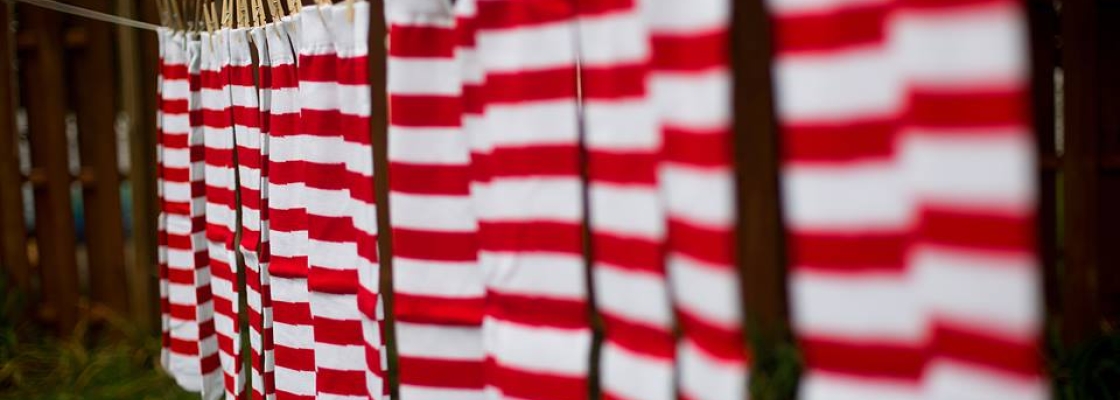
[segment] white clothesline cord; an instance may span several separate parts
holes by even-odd
[[[161,26],[145,22],[96,11],[59,2],[52,0],[3,0],[8,3],[23,3],[40,7],[64,13],[130,27],[154,31],[161,29]]]

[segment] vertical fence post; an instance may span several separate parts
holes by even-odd
[[[22,199],[22,183],[19,168],[19,156],[16,143],[17,135],[15,116],[15,87],[12,67],[16,60],[11,31],[13,5],[5,3],[0,5],[0,267],[12,280],[11,284],[24,294],[29,294],[31,279],[30,265],[28,258]]]
[[[35,193],[35,229],[42,283],[41,297],[47,305],[45,318],[54,320],[60,333],[69,333],[78,320],[79,283],[75,252],[74,218],[71,209],[70,185],[71,179],[68,163],[68,146],[66,134],[67,92],[63,86],[65,81],[63,47],[60,16],[57,12],[22,5],[20,11],[35,43],[35,48],[30,56],[21,58],[23,81],[35,90],[27,90],[25,102],[27,108]],[[42,176],[41,182],[34,175]]]
[[[1079,343],[1093,335],[1098,314],[1096,271],[1099,265],[1099,252],[1097,184],[1098,153],[1097,140],[1100,113],[1097,93],[1097,41],[1098,35],[1096,1],[1063,1],[1062,6],[1060,28],[1063,40],[1062,61],[1064,72],[1064,154],[1063,158],[1065,230],[1065,257],[1062,293],[1062,331],[1064,341],[1068,344]]]
[[[378,248],[380,275],[380,291],[385,315],[383,336],[384,350],[388,359],[385,384],[389,386],[392,398],[399,398],[399,389],[396,359],[395,322],[392,311],[392,281],[393,277],[392,264],[392,240],[389,209],[389,183],[387,151],[388,131],[388,103],[386,81],[387,65],[387,27],[385,23],[383,1],[371,2],[371,10],[369,36],[369,67],[371,98],[371,129],[375,176],[375,194],[378,228]]]
[[[1045,294],[1046,313],[1048,317],[1060,315],[1060,292],[1058,268],[1059,255],[1057,229],[1058,210],[1057,173],[1061,160],[1056,151],[1055,112],[1055,89],[1054,76],[1057,58],[1056,39],[1057,17],[1052,0],[1031,0],[1026,3],[1029,22],[1031,62],[1032,122],[1037,141],[1039,197],[1037,218],[1039,250]]]
[[[69,82],[77,120],[79,150],[82,168],[83,198],[86,232],[85,236],[89,263],[90,295],[94,303],[106,307],[121,317],[127,316],[129,310],[124,261],[124,235],[120,198],[120,175],[117,160],[116,112],[117,108],[111,24],[83,18],[73,19],[77,27],[85,32],[86,44],[83,48],[72,51],[73,61],[70,65]],[[82,0],[73,4],[99,11],[111,11],[106,0]]]

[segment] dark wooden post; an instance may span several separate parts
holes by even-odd
[[[1060,315],[1060,293],[1059,276],[1057,268],[1059,257],[1057,217],[1058,197],[1056,181],[1061,160],[1056,150],[1055,113],[1055,88],[1054,77],[1057,58],[1057,17],[1053,2],[1046,0],[1032,0],[1026,3],[1029,21],[1031,59],[1032,119],[1039,158],[1039,169],[1038,238],[1043,271],[1046,311],[1049,317]]]
[[[395,342],[395,319],[393,315],[392,278],[392,240],[389,211],[389,183],[387,151],[388,102],[386,82],[387,76],[387,50],[386,46],[387,28],[385,23],[383,1],[375,1],[370,4],[371,10],[369,36],[369,65],[371,96],[371,129],[375,175],[375,199],[377,206],[379,265],[380,269],[380,291],[383,301],[385,316],[383,337],[385,350],[388,354],[388,371],[386,371],[386,383],[390,388],[392,398],[399,398],[399,386],[397,370],[397,356]]]
[[[1065,257],[1062,291],[1062,329],[1064,341],[1069,344],[1078,343],[1091,336],[1096,330],[1096,321],[1099,314],[1096,273],[1098,266],[1099,245],[1097,169],[1098,165],[1097,130],[1100,114],[1097,94],[1098,22],[1094,1],[1064,1],[1061,13],[1062,55],[1061,60],[1064,71],[1064,153],[1062,167],[1064,175]]]
[[[74,103],[78,129],[78,140],[82,168],[83,198],[86,226],[86,244],[89,261],[90,294],[94,303],[104,306],[121,317],[127,316],[129,311],[124,253],[123,226],[120,196],[120,175],[117,159],[117,139],[116,132],[117,104],[112,25],[84,18],[75,18],[75,27],[85,33],[86,46],[71,52],[73,60],[69,65],[70,96]],[[97,11],[111,12],[108,2],[103,0],[81,0],[73,4]]]
[[[29,6],[21,6],[20,11],[35,43],[35,49],[25,57],[21,57],[23,80],[32,90],[26,90],[25,104],[27,108],[35,191],[35,231],[42,282],[42,298],[47,306],[45,318],[56,320],[59,333],[69,333],[78,319],[79,284],[75,253],[74,219],[71,210],[70,183],[65,117],[68,111],[66,90],[60,13]],[[41,173],[42,180],[35,179],[36,172]]]
[[[16,60],[12,39],[11,28],[13,5],[0,3],[0,266],[12,280],[13,286],[25,294],[30,294],[31,272],[28,258],[22,199],[21,175],[19,169],[19,155],[17,149],[17,131],[15,117],[15,87],[12,67]]]

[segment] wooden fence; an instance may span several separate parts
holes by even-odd
[[[155,259],[154,125],[156,36],[24,6],[0,6],[0,20],[7,29],[0,41],[0,192],[0,265],[15,286],[32,295],[34,317],[67,331],[88,310],[109,310],[153,327],[156,320]],[[1039,241],[1044,263],[1048,320],[1067,342],[1078,342],[1099,332],[1104,320],[1115,325],[1120,316],[1120,110],[1120,54],[1120,1],[1027,0],[1032,55],[1033,109],[1039,148]],[[772,343],[790,341],[785,285],[785,262],[778,188],[778,144],[772,107],[769,24],[762,1],[737,1],[734,17],[733,62],[735,73],[736,146],[744,302],[754,335]],[[72,0],[75,5],[156,21],[154,1]],[[374,95],[374,134],[377,168],[385,172],[384,96]],[[384,93],[384,41],[371,39],[373,91]],[[118,172],[117,115],[127,116],[129,170]],[[80,167],[75,174],[68,167],[67,114],[75,120]],[[17,110],[25,110],[31,160],[20,160]],[[131,187],[131,235],[125,235],[120,188],[123,181]],[[76,236],[71,185],[79,184],[85,235]],[[383,265],[388,272],[390,235],[382,235]],[[28,201],[35,208],[33,230],[25,223],[24,208]],[[377,181],[378,204],[388,204],[385,181]],[[375,23],[370,38],[383,36],[385,26]],[[383,232],[390,232],[385,226],[387,207],[379,207]],[[31,185],[33,196],[23,197],[23,186]],[[30,161],[30,169],[21,168],[20,161]]]

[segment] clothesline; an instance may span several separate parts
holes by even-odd
[[[9,4],[22,3],[36,6],[68,14],[92,19],[115,24],[153,31],[158,31],[162,26],[137,20],[92,10],[67,4],[52,0],[3,0]]]

